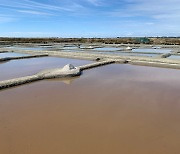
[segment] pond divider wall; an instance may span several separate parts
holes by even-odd
[[[44,57],[48,56],[48,54],[38,54],[40,55],[35,55],[25,56],[11,57],[0,58],[0,62],[3,62],[12,60],[25,59],[35,58]]]
[[[62,68],[53,69],[47,70],[42,71],[36,74],[31,76],[27,76],[13,79],[2,81],[0,81],[0,90],[5,89],[12,87],[29,83],[46,79],[58,78],[71,77],[77,76],[81,75],[81,71],[88,69],[105,65],[115,63],[115,61],[114,60],[105,61],[99,62],[98,62],[90,64],[77,67],[72,66],[74,65],[69,64],[65,66]]]
[[[6,50],[12,52],[12,51],[14,52],[26,54],[48,54],[49,56],[66,58],[83,59],[87,60],[91,60],[95,61],[98,59],[102,61],[109,60],[113,60],[117,62],[118,64],[118,61],[126,61],[126,63],[134,64],[138,65],[138,64],[146,66],[161,67],[163,62],[163,66],[167,66],[167,68],[178,69],[179,69],[180,61],[180,60],[168,59],[167,57],[171,54],[175,54],[175,52],[164,54],[161,53],[161,55],[154,57],[146,57],[138,56],[138,53],[137,56],[127,56],[115,55],[99,54],[87,52],[77,51],[67,51],[69,52],[58,50],[60,51],[55,51],[51,50],[51,51],[46,50],[40,51],[35,51],[15,49],[11,48],[12,49],[2,48],[1,47],[0,51],[4,51]],[[141,54],[140,52],[139,54]]]

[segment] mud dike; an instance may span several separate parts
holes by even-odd
[[[4,62],[12,60],[26,59],[34,58],[45,57],[49,55],[47,54],[37,54],[37,55],[23,56],[14,57],[10,57],[0,58],[0,62]]]
[[[115,61],[102,61],[104,62],[99,62],[90,64],[77,67],[75,67],[71,64],[68,64],[62,68],[52,69],[42,71],[36,74],[35,75],[22,77],[9,80],[1,81],[0,84],[0,90],[25,84],[30,83],[37,81],[48,79],[59,78],[72,77],[81,75],[81,72],[88,69],[105,65],[115,63]]]

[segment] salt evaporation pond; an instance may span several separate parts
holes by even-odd
[[[42,57],[40,58],[33,58],[29,59],[15,60],[0,64],[0,81],[8,79],[10,79],[24,76],[31,75],[35,74],[45,69],[58,68],[60,68],[70,63],[75,64],[73,65],[78,66],[86,64],[91,63],[91,61],[82,60],[70,59],[61,58],[49,57]]]
[[[74,46],[67,46],[69,47],[64,47],[61,49],[65,50],[69,50],[78,49],[78,47]]]
[[[7,47],[5,48],[10,49],[14,50],[12,49],[21,50],[26,50],[29,51],[27,50],[33,51],[37,51],[46,50],[49,48],[41,47],[30,47],[16,46],[12,46],[11,47]]]
[[[30,54],[24,54],[11,52],[9,53],[0,53],[0,58],[13,57],[27,56]]]
[[[134,49],[131,51],[136,52],[144,52],[151,53],[149,52],[156,53],[169,53],[172,51],[169,49],[150,49],[144,48],[146,49]]]
[[[173,56],[168,57],[168,59],[180,60],[180,54],[179,56],[175,55],[171,55]]]
[[[59,153],[66,154],[93,154],[91,153],[100,154],[121,154],[143,154],[147,153],[162,154],[171,154],[179,153],[180,149],[179,145],[180,139],[180,98],[179,94],[180,88],[180,70],[175,70],[138,66],[114,64],[82,72],[84,74],[79,78],[71,79],[72,83],[68,85],[70,78],[66,81],[58,80],[47,80],[17,87],[6,90],[0,91],[0,153],[5,154],[11,153],[16,154],[36,154],[34,153],[43,154]],[[90,62],[86,61],[59,59],[52,59],[42,58],[40,61],[35,59],[19,61],[15,61],[0,65],[0,70],[7,77],[26,75],[40,70],[46,67],[54,67],[61,66],[67,63],[74,63],[78,65]],[[10,70],[13,70],[14,74],[9,74]]]
[[[110,47],[106,47],[102,48],[96,48],[92,50],[103,51],[113,51],[122,50],[124,48],[120,48]]]
[[[111,55],[126,56],[133,56],[148,57],[154,57],[159,55],[155,54],[144,54],[138,53],[139,54],[135,53],[131,52],[133,53],[129,53],[118,51],[110,51],[112,52],[104,51],[100,51],[102,52],[98,51],[99,52],[94,51],[84,51],[90,54],[101,54],[105,55],[103,54]]]

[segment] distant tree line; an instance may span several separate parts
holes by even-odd
[[[159,44],[176,45],[180,45],[180,37],[126,37],[108,38],[59,38],[55,37],[51,38],[16,38],[0,37],[0,44],[7,44],[26,43],[38,43],[42,44],[55,43],[96,43],[115,44]]]

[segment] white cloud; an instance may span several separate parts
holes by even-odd
[[[43,12],[30,10],[17,10],[17,12],[30,14],[37,15],[46,15],[47,16],[48,15],[49,16],[54,14]]]
[[[149,0],[151,1],[145,0],[126,0],[126,2],[128,2],[125,6],[125,7],[113,10],[109,12],[109,15],[118,17],[130,17],[143,16],[156,19],[168,19],[175,18],[178,20],[180,20],[179,15],[180,17],[180,1],[178,0]]]
[[[129,5],[129,9],[133,12],[137,12],[142,15],[146,15],[153,18],[157,18],[158,16],[163,19],[163,18],[170,19],[176,17],[179,21],[180,7],[180,1],[178,0],[170,0],[172,1],[166,0],[153,0],[149,1],[145,0],[137,0],[135,4],[133,4]]]
[[[45,12],[50,12],[48,11],[55,12],[75,12],[84,9],[84,7],[80,4],[73,2],[71,4],[67,3],[61,3],[65,0],[61,0],[63,1],[56,4],[58,5],[52,4],[54,3],[50,4],[38,2],[31,0],[18,0],[20,1],[13,0],[15,1],[7,0],[0,0],[0,5],[1,7],[13,10],[17,10],[18,12],[23,9],[27,11],[24,11],[24,13],[30,13],[35,14],[35,12],[40,15],[40,12],[44,12],[44,13],[42,13],[43,16]]]
[[[95,32],[87,35],[95,36],[97,32],[97,28],[99,31],[99,35],[109,35],[114,34],[114,36],[123,34],[128,35],[147,35],[151,36],[164,35],[179,35],[180,15],[180,0],[128,0],[47,0],[43,1],[33,0],[0,0],[0,7],[6,11],[9,16],[5,17],[0,15],[0,23],[11,22],[19,18],[25,21],[28,16],[33,18],[38,17],[39,20],[35,20],[36,23],[41,21],[46,22],[52,21],[56,23],[62,19],[65,23],[70,22],[65,18],[71,16],[72,18],[72,24],[77,23],[87,22],[87,24],[97,25],[96,26],[86,27],[87,31],[91,31],[91,27],[94,27]],[[47,20],[43,20],[45,16],[49,16]],[[29,35],[34,35],[39,33],[29,33]],[[53,19],[49,17],[53,15]],[[4,13],[2,9],[0,12]],[[110,23],[105,24],[107,21]],[[78,36],[82,35],[82,31],[80,35]],[[76,18],[81,17],[83,18]]]

